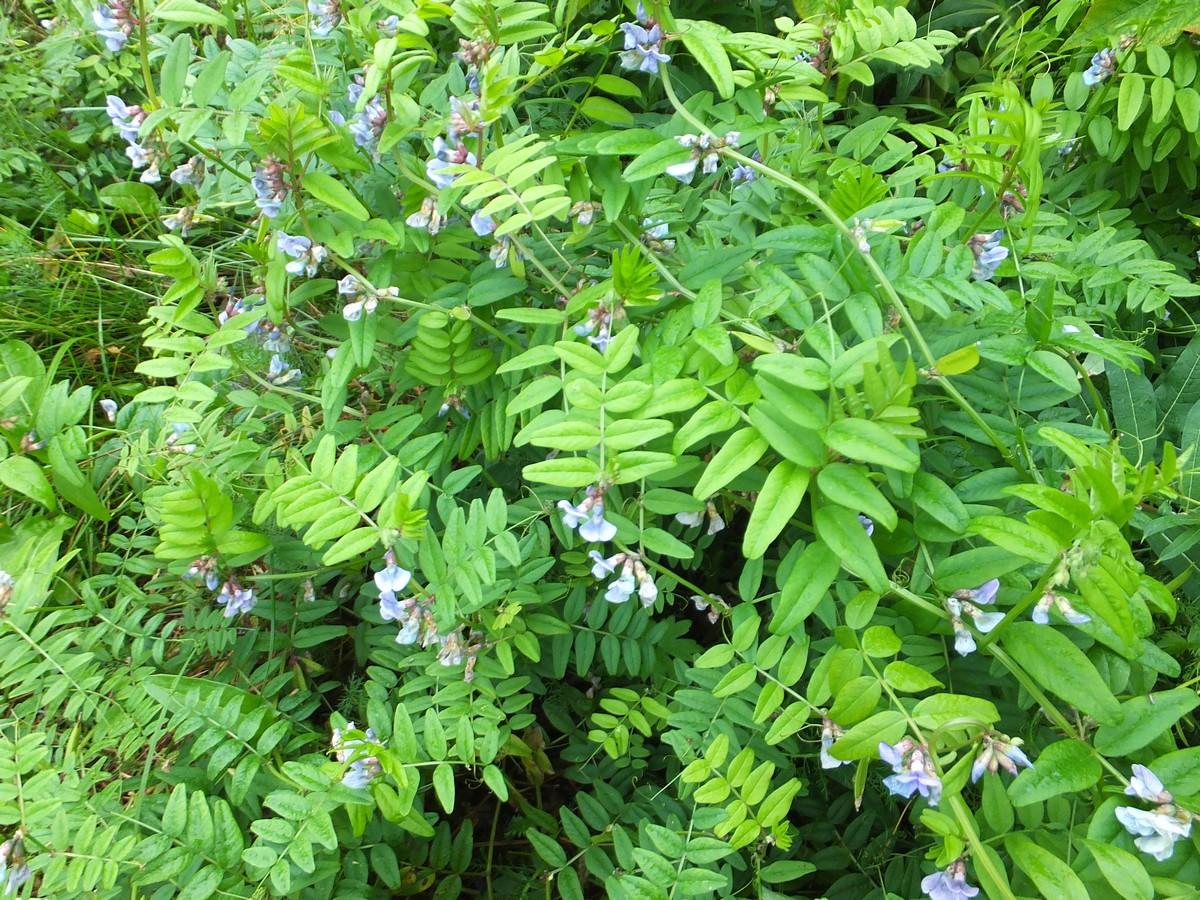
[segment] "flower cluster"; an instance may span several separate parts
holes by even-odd
[[[370,292],[356,275],[350,274],[338,281],[338,293],[347,300],[342,312],[344,319],[348,321],[357,321],[365,311],[368,315],[373,312],[381,299],[395,299],[399,297],[399,291],[396,287],[382,288]]]
[[[489,252],[489,256],[493,261],[497,269],[504,268],[508,265],[511,242],[507,235],[498,238]],[[486,237],[494,233],[498,226],[491,216],[486,215],[480,210],[476,210],[470,220],[470,225],[477,235],[481,237]]]
[[[746,184],[754,180],[758,177],[756,170],[748,165],[739,163],[734,166],[732,171],[730,180],[732,185]],[[756,149],[751,155],[751,159],[757,162],[761,162],[761,155]]]
[[[590,309],[584,321],[572,327],[574,331],[578,336],[587,336],[588,340],[603,354],[612,339],[612,327],[614,318],[619,320],[625,316],[624,308],[619,303],[615,308],[611,309],[602,301]]]
[[[196,219],[196,206],[184,206],[174,213],[164,218],[162,223],[171,231],[180,231],[182,237],[188,237],[190,230]]]
[[[364,739],[345,739],[343,730],[334,726],[332,737],[331,746],[339,763],[349,763],[349,767],[341,783],[351,788],[364,788],[383,771],[378,758],[369,751],[368,744],[379,744],[376,734],[371,728],[364,729]],[[346,732],[355,731],[357,726],[352,722],[348,722]]]
[[[388,121],[388,112],[383,99],[380,95],[375,95],[358,114],[354,122],[349,125],[349,130],[353,136],[357,145],[371,150],[377,156],[377,148],[379,140]]]
[[[438,662],[445,666],[453,666],[466,662],[464,681],[472,682],[477,654],[484,646],[481,632],[471,632],[472,643],[465,645],[457,627],[448,634],[440,633],[433,616],[432,599],[399,598],[396,593],[407,587],[412,577],[411,571],[399,566],[393,549],[389,549],[384,556],[385,567],[374,574],[374,582],[379,591],[380,615],[386,621],[397,621],[401,626],[395,642],[404,645],[420,644],[422,649],[438,645]]]
[[[1047,590],[1039,600],[1032,613],[1032,620],[1038,624],[1048,624],[1050,608],[1055,608],[1064,619],[1071,624],[1078,625],[1085,624],[1091,621],[1091,616],[1078,612],[1066,598],[1052,590]]]
[[[309,12],[317,21],[312,28],[312,34],[323,37],[329,35],[342,19],[342,15],[339,0],[308,0],[307,7]]]
[[[1115,48],[1106,48],[1094,54],[1089,68],[1085,70],[1082,77],[1085,84],[1089,86],[1095,86],[1115,73],[1117,60]]]
[[[972,767],[971,776],[972,782],[976,782],[986,772],[994,775],[1000,767],[1014,775],[1018,774],[1019,767],[1034,768],[1033,764],[1020,748],[1022,743],[1020,739],[990,734],[983,735],[979,752]]]
[[[642,241],[648,248],[657,253],[671,253],[675,246],[675,241],[669,238],[669,224],[647,218],[643,220],[642,225],[644,230],[641,237]]]
[[[425,229],[432,235],[436,235],[447,222],[447,217],[441,215],[438,210],[436,197],[426,196],[422,201],[420,209],[407,217],[406,224],[411,227]]]
[[[620,66],[627,70],[637,70],[653,74],[658,74],[659,65],[670,61],[671,57],[662,52],[663,34],[659,24],[647,16],[643,3],[639,2],[636,11],[637,23],[624,23],[619,27],[624,34],[624,50],[620,58]]]
[[[837,759],[830,752],[834,742],[843,736],[844,732],[842,728],[827,717],[823,717],[821,735],[820,764],[823,769],[833,769],[849,764],[849,761]]]
[[[200,156],[192,156],[185,163],[174,168],[170,174],[170,180],[177,184],[198,187],[202,184],[205,174],[205,162]]]
[[[230,618],[250,611],[256,605],[256,599],[253,589],[243,587],[232,577],[223,584],[217,597],[217,604],[225,607],[224,617]]]
[[[22,885],[30,878],[32,873],[27,861],[23,840],[23,834],[19,829],[14,836],[0,845],[0,881],[3,885],[3,896],[16,896]]]
[[[675,136],[678,142],[692,151],[690,157],[683,162],[667,167],[666,173],[684,183],[691,183],[698,165],[706,175],[715,174],[719,163],[722,149],[737,149],[740,136],[738,131],[730,131],[722,139],[708,133],[701,135],[687,134]]]
[[[263,302],[261,295],[252,295],[245,298],[239,298],[229,297],[224,308],[217,315],[218,324],[223,325],[233,317],[252,310]],[[246,326],[246,331],[251,334],[258,332],[261,323],[259,319]]]
[[[972,271],[973,278],[978,281],[990,280],[998,267],[1009,256],[1009,249],[1000,243],[1003,237],[1003,230],[999,229],[993,232],[976,234],[969,238],[967,243],[974,257],[974,265]]]
[[[986,634],[996,627],[1004,618],[1004,614],[999,612],[986,612],[980,609],[978,605],[989,605],[994,602],[999,583],[997,579],[992,579],[976,589],[956,591],[946,602],[955,636],[955,649],[960,655],[965,656],[976,650],[977,646],[973,637],[963,623],[963,615],[969,617],[980,632]]]
[[[637,553],[620,553],[608,558],[603,557],[598,551],[593,550],[588,553],[594,563],[591,570],[594,577],[601,580],[615,573],[619,565],[622,573],[606,588],[605,599],[611,603],[623,603],[629,600],[635,589],[643,606],[648,607],[653,605],[658,595],[658,589]]]
[[[155,148],[145,147],[138,143],[140,126],[146,118],[146,112],[138,105],[128,105],[119,96],[107,95],[106,113],[122,138],[127,141],[126,154],[129,158],[134,169],[146,169],[139,178],[142,183],[156,184],[161,181],[160,165],[165,161],[165,155]]]
[[[894,774],[884,779],[884,784],[895,795],[910,799],[915,792],[928,799],[930,806],[936,807],[941,797],[942,785],[934,767],[933,759],[926,747],[916,744],[908,737],[894,746],[881,741],[878,748],[881,759],[893,767]]]
[[[1192,821],[1196,816],[1176,805],[1172,793],[1166,790],[1161,781],[1145,766],[1135,764],[1132,768],[1133,776],[1124,793],[1150,803],[1158,804],[1154,810],[1148,811],[1129,806],[1117,807],[1114,812],[1118,820],[1135,839],[1135,847],[1163,862],[1172,855],[1174,842],[1190,837]]]
[[[448,134],[449,142],[440,136],[435,138],[433,146],[433,157],[426,162],[426,175],[437,188],[442,189],[450,187],[457,178],[457,174],[445,171],[450,167],[462,165],[477,166],[477,157],[462,142],[454,132]]]
[[[288,189],[282,175],[286,167],[272,156],[266,156],[250,181],[255,192],[255,203],[265,216],[271,218],[278,216]]]
[[[980,888],[966,883],[965,861],[961,857],[943,871],[926,876],[921,882],[921,890],[933,900],[968,900],[979,894]]]
[[[688,527],[693,527],[701,525],[707,515],[708,521],[707,534],[711,536],[716,534],[725,528],[725,522],[718,512],[715,506],[711,501],[707,501],[703,510],[677,513],[675,517],[677,521]]]
[[[124,0],[110,0],[105,4],[93,9],[92,17],[98,34],[105,39],[107,49],[111,52],[116,52],[122,49],[124,45],[133,32],[136,22]]]
[[[323,244],[315,244],[306,236],[291,236],[279,230],[277,234],[278,250],[292,258],[285,266],[287,272],[296,276],[305,274],[309,277],[315,276],[321,263],[327,258],[327,251]]]
[[[557,505],[563,513],[563,521],[567,528],[572,529],[578,528],[580,536],[586,541],[603,543],[612,540],[616,535],[618,528],[604,518],[604,487],[598,488],[593,484],[587,488],[585,499],[577,506],[573,505],[567,500],[560,500]]]

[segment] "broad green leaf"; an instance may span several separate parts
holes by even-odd
[[[1136,464],[1152,461],[1156,456],[1158,441],[1158,413],[1153,390],[1150,381],[1140,372],[1130,372],[1116,366],[1106,369],[1115,423],[1120,436],[1120,449],[1127,459]]]
[[[1153,900],[1155,893],[1153,884],[1141,860],[1129,852],[1107,843],[1084,839],[1083,843],[1092,854],[1102,874],[1124,900]]]
[[[810,480],[809,470],[800,467],[789,461],[785,460],[775,466],[767,478],[755,501],[745,532],[742,551],[746,559],[754,559],[762,556],[787,525],[803,499]]]
[[[907,721],[902,714],[893,710],[887,710],[875,714],[847,730],[845,734],[834,743],[831,752],[835,758],[845,760],[878,758],[878,746],[880,742],[895,744],[904,736],[908,728]]]
[[[818,472],[817,483],[823,495],[830,500],[854,512],[864,514],[890,532],[896,529],[898,520],[895,510],[869,477],[864,467],[841,463],[831,463]]]
[[[677,19],[676,23],[680,30],[679,35],[687,49],[713,81],[719,95],[723,98],[727,99],[733,96],[735,85],[728,54],[723,42],[728,34],[727,30],[709,21],[699,20]]]
[[[366,222],[371,216],[366,207],[356,198],[352,192],[332,176],[318,172],[309,172],[304,175],[303,184],[305,192],[330,207],[347,213],[359,221]]]
[[[588,97],[580,104],[579,111],[590,118],[611,125],[633,125],[635,121],[634,117],[626,107],[606,97],[594,95]]]
[[[1036,682],[1094,718],[1099,724],[1118,725],[1123,719],[1120,705],[1092,663],[1082,651],[1055,627],[1024,621],[1016,621],[1006,624],[1002,639],[1004,647]]]
[[[915,472],[919,465],[919,456],[890,433],[886,428],[872,421],[854,418],[844,418],[830,424],[825,431],[825,440],[829,448],[847,458],[895,469],[904,472]]]
[[[1146,696],[1136,696],[1122,703],[1121,708],[1124,718],[1119,724],[1102,726],[1095,734],[1095,745],[1097,750],[1109,757],[1129,756],[1170,731],[1176,722],[1200,705],[1200,696],[1193,689],[1177,688],[1172,690],[1155,692]]]
[[[824,506],[814,512],[814,524],[817,535],[835,553],[846,570],[862,578],[870,589],[881,592],[886,591],[889,583],[876,549],[862,524],[854,513],[844,508],[835,506]]]
[[[1005,845],[1017,866],[1028,876],[1046,900],[1089,900],[1089,895],[1082,882],[1069,865],[1052,852],[1042,847],[1023,835],[1012,835],[1005,840]]]
[[[31,458],[24,456],[10,456],[0,462],[0,483],[51,510],[55,509],[56,505],[55,493],[41,466]]]
[[[1051,744],[1035,756],[1033,769],[1023,769],[1009,787],[1008,792],[1012,803],[1019,806],[1033,804],[1066,793],[1086,790],[1098,782],[1102,773],[1100,763],[1093,752],[1079,740],[1068,739]],[[1024,750],[1032,757],[1028,747]]]
[[[950,722],[960,720],[977,723],[985,727],[999,721],[1000,717],[999,712],[991,701],[963,694],[938,693],[919,701],[912,711],[912,716],[923,728],[934,729],[940,728]]]
[[[1002,516],[978,516],[969,523],[968,531],[979,535],[1007,551],[1039,563],[1048,564],[1057,558],[1062,549],[1056,541],[1039,528],[1018,519]]]
[[[195,0],[163,0],[154,9],[149,17],[175,22],[222,27],[228,26],[229,22],[223,14],[206,5]]]
[[[714,456],[693,491],[693,497],[702,500],[706,499],[756,463],[767,449],[767,442],[754,428],[743,428],[732,435]]]
[[[943,686],[942,682],[924,669],[902,660],[897,660],[888,664],[883,673],[884,680],[897,691],[908,693],[916,693],[936,687]]]
[[[798,630],[828,591],[840,569],[839,558],[828,545],[818,540],[807,545],[796,562],[782,587],[776,606],[775,614],[768,628],[775,634],[789,634]]]

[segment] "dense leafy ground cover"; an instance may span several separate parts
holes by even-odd
[[[1200,339],[1197,328],[1198,13],[1172,0],[692,2],[316,0],[306,3],[112,0],[15,6],[1,21],[0,241],[4,346],[0,358],[0,694],[0,891],[42,897],[730,897],[1135,898],[1196,896],[1200,804],[1200,581]]]

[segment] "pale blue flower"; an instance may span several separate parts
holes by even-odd
[[[218,605],[225,606],[224,617],[230,618],[250,611],[257,604],[253,589],[243,588],[232,578],[223,584],[217,599]]]
[[[456,144],[449,143],[439,136],[435,139],[433,147],[434,156],[426,164],[426,175],[440,190],[451,186],[459,175],[444,170],[454,166],[465,165],[473,166],[477,165],[477,157],[451,135]]]
[[[1173,797],[1170,792],[1166,790],[1160,779],[1148,768],[1139,764],[1134,764],[1132,768],[1133,774],[1130,783],[1125,789],[1124,794],[1131,796],[1135,796],[1148,802],[1163,804],[1173,802]]]
[[[833,769],[849,764],[849,761],[837,759],[830,752],[835,741],[842,737],[844,733],[843,729],[827,717],[823,717],[821,737],[821,745],[819,757],[822,769]]]
[[[893,766],[895,774],[884,779],[884,783],[892,794],[910,799],[915,792],[928,799],[931,806],[937,807],[942,791],[942,786],[926,748],[916,745],[908,738],[893,747],[880,741],[879,750],[881,759]]]
[[[412,575],[410,571],[395,564],[394,559],[383,569],[374,573],[374,581],[378,589],[382,592],[400,592],[411,582]]]
[[[604,509],[602,502],[597,502],[592,508],[590,518],[579,525],[579,534],[587,542],[606,542],[611,540],[616,536],[617,530],[616,526],[605,520],[603,515]]]
[[[349,130],[354,137],[357,145],[371,149],[375,147],[388,121],[388,113],[381,97],[377,94],[357,116],[355,121],[349,126]]]
[[[590,506],[576,506],[572,504],[567,500],[560,500],[557,505],[559,509],[563,511],[563,522],[566,527],[570,529],[574,529],[587,517]]]
[[[636,581],[632,571],[625,571],[619,578],[610,584],[605,594],[606,601],[617,604],[623,603],[628,601],[636,588]]]
[[[363,731],[364,739],[344,739],[342,730],[334,727],[331,744],[338,762],[350,765],[341,783],[348,787],[358,789],[364,788],[376,777],[382,773],[382,767],[369,745],[375,745],[379,743],[375,732],[370,727]],[[356,731],[354,722],[349,722],[346,731]]]
[[[5,896],[16,895],[20,888],[31,876],[31,870],[28,864],[21,833],[19,830],[16,835],[0,845],[0,879],[3,883],[3,892]]]
[[[1116,72],[1116,62],[1115,49],[1107,48],[1095,53],[1091,61],[1091,65],[1083,74],[1083,82],[1089,86],[1095,86]]]
[[[107,421],[114,422],[118,411],[118,404],[112,399],[105,398],[100,400],[98,404],[104,413]]]
[[[323,37],[329,35],[342,19],[339,0],[308,0],[307,8],[309,13],[318,20],[312,27],[312,34]]]
[[[869,537],[873,536],[874,527],[874,523],[872,519],[860,513],[857,518]]]
[[[477,210],[471,215],[470,224],[472,228],[478,236],[483,237],[489,236],[496,230],[497,226],[492,217],[487,215],[483,214],[481,210]]]
[[[170,174],[170,180],[178,184],[199,187],[203,182],[205,171],[205,164],[201,157],[193,156],[185,163],[174,168]]]
[[[106,111],[114,127],[118,129],[119,135],[129,143],[137,143],[141,123],[146,119],[146,113],[138,106],[127,105],[120,97],[113,95],[107,95]]]
[[[302,375],[299,369],[294,368],[288,369],[280,355],[276,354],[272,356],[266,378],[269,383],[277,385],[284,385],[300,379]]]
[[[105,39],[107,49],[111,52],[117,52],[121,50],[133,32],[134,24],[132,17],[122,0],[112,0],[109,4],[99,6],[93,10],[92,16],[98,35]]]
[[[969,900],[979,894],[980,888],[968,884],[965,879],[965,863],[960,858],[945,870],[925,877],[921,882],[921,890],[933,900]]]
[[[662,53],[663,34],[660,26],[656,23],[649,28],[633,23],[623,23],[620,27],[625,36],[624,44],[625,52],[621,54],[620,61],[621,67],[628,70],[638,70],[652,74],[657,74],[659,65],[670,61],[672,56]]]
[[[617,566],[626,560],[626,554],[620,553],[606,559],[597,550],[591,550],[588,555],[594,562],[591,571],[594,577],[598,579],[602,579],[615,572]]]
[[[999,229],[993,232],[977,234],[968,240],[968,244],[975,258],[972,274],[975,280],[990,280],[996,270],[1009,254],[1008,248],[1002,245],[1003,231]]]
[[[1131,807],[1117,807],[1114,811],[1116,817],[1129,833],[1135,836],[1135,847],[1161,862],[1171,857],[1175,842],[1190,837],[1191,819],[1189,814],[1172,806],[1158,808],[1165,811],[1147,811]]]

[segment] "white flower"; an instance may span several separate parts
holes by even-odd
[[[700,525],[703,519],[703,511],[686,511],[675,514],[675,517],[678,522],[687,527],[692,527]]]
[[[605,599],[611,603],[623,603],[629,600],[637,586],[633,572],[627,570],[615,581],[610,584],[605,594]]]
[[[1172,855],[1174,842],[1189,837],[1191,826],[1190,818],[1185,820],[1177,816],[1155,811],[1151,812],[1131,807],[1119,807],[1115,809],[1116,817],[1129,833],[1135,836],[1134,842],[1138,849],[1152,856],[1159,861],[1164,861]]]
[[[1172,802],[1173,798],[1170,792],[1166,790],[1160,779],[1144,766],[1135,763],[1132,767],[1133,774],[1130,783],[1125,789],[1124,794],[1131,796],[1135,796],[1148,802],[1163,804]]]

